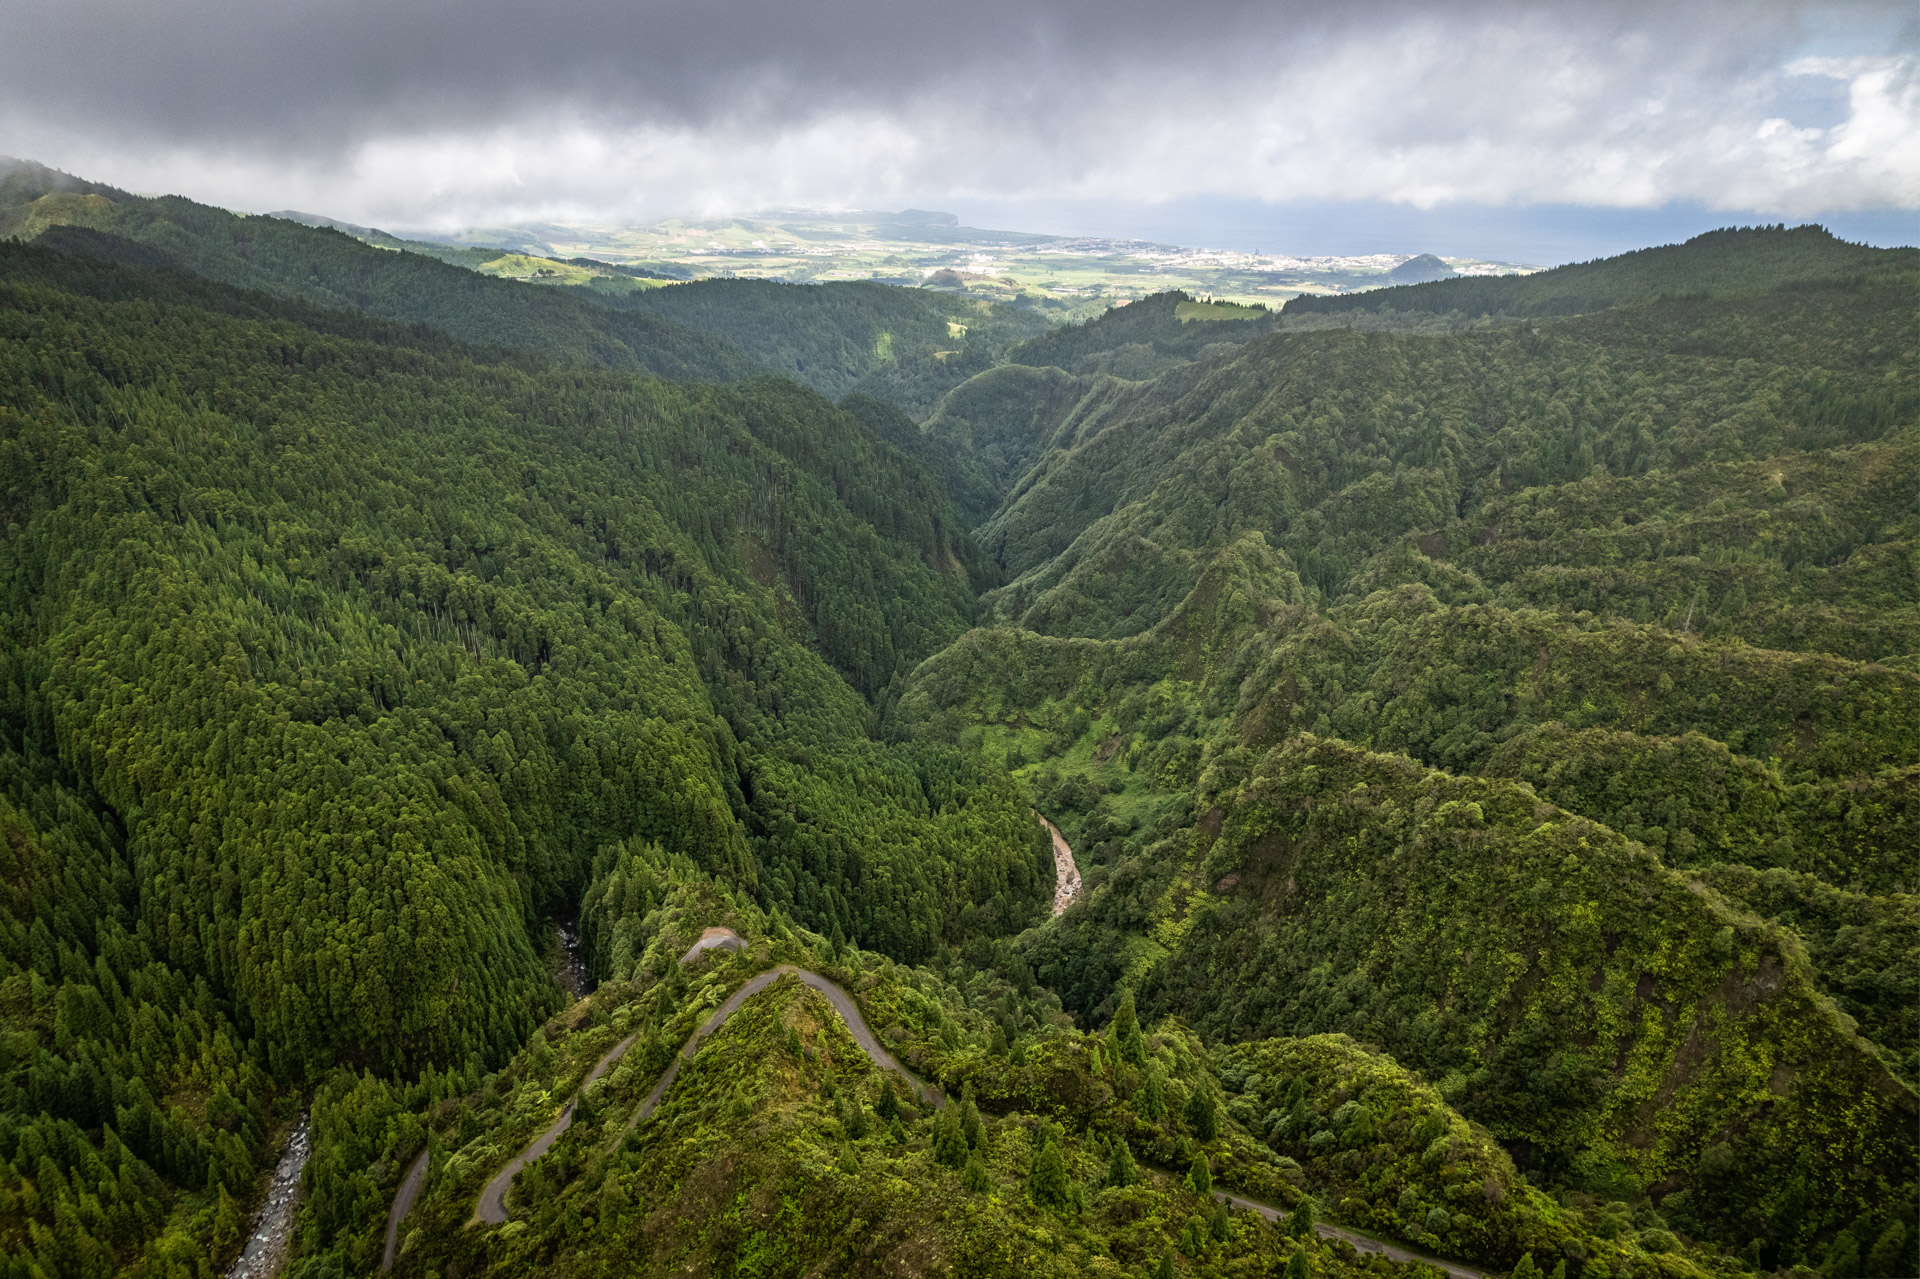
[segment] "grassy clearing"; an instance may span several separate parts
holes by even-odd
[[[1265,313],[1266,308],[1255,305],[1242,305],[1231,301],[1184,301],[1176,307],[1176,318],[1183,323],[1192,322],[1214,322],[1226,320],[1245,320],[1257,318]]]

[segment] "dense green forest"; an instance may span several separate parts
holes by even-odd
[[[1252,308],[1202,302],[1181,291],[1170,291],[1118,307],[1080,325],[1062,327],[1024,343],[1008,354],[1011,363],[1035,367],[1055,367],[1078,373],[1104,373],[1137,381],[1197,359],[1228,350],[1276,328],[1277,315]]]
[[[1515,1279],[1920,1275],[1915,1139],[1920,1058],[1920,640],[1916,252],[1864,250],[1812,229],[1750,229],[1526,277],[1454,279],[1263,313],[1167,293],[1069,329],[919,290],[723,281],[621,292],[517,282],[298,222],[136,197],[30,165],[2,171],[0,326],[0,1242],[7,1279],[218,1274],[239,1251],[269,1168],[302,1114],[313,1138],[287,1273],[305,1279],[374,1273],[405,1170],[425,1153],[426,1187],[398,1233],[398,1273],[1073,1274],[1433,1278],[1315,1227],[1361,1232]],[[827,975],[944,1107],[878,1069],[822,991],[786,976],[741,1005],[638,1124],[640,1101],[711,1009],[780,963]],[[504,1225],[468,1226],[481,1186],[563,1112],[573,1126],[514,1183]],[[1053,919],[1054,866],[1037,811],[1067,833],[1085,888]],[[590,994],[572,999],[554,978],[557,923],[575,927]],[[678,957],[713,925],[738,929],[746,949]],[[1279,1212],[1230,1211],[1216,1187]]]
[[[1396,1055],[1502,1144],[1527,1176],[1563,1195],[1658,1209],[1668,1228],[1775,1266],[1854,1275],[1913,1193],[1920,939],[1913,854],[1920,803],[1920,604],[1914,584],[1920,395],[1911,325],[1916,254],[1848,246],[1815,229],[1742,231],[1523,279],[1443,281],[1341,303],[1451,313],[1562,314],[1419,333],[1286,329],[1175,367],[1144,383],[1007,367],[955,390],[928,426],[1032,457],[978,535],[1011,578],[981,601],[989,623],[921,666],[899,708],[900,732],[979,746],[1004,760],[1080,850],[1087,898],[1022,950],[1069,1009],[1100,1021],[1128,983],[1153,1015],[1178,1014],[1211,1042],[1341,1031]],[[1020,380],[1050,395],[1000,395]]]
[[[1413,312],[1541,316],[1583,313],[1660,298],[1740,296],[1837,281],[1900,278],[1911,274],[1920,260],[1920,249],[1879,250],[1838,240],[1818,226],[1781,226],[1732,228],[1702,234],[1680,245],[1660,246],[1531,275],[1438,281],[1344,295],[1303,295],[1286,303],[1286,316],[1367,312]]]
[[[467,344],[532,352],[557,361],[654,372],[667,376],[735,380],[759,371],[752,360],[725,340],[640,313],[619,312],[553,291],[525,288],[411,252],[372,247],[340,232],[271,217],[245,217],[178,197],[141,198],[83,182],[37,166],[15,165],[0,173],[0,236],[52,238],[48,242],[144,265],[171,265],[221,283],[402,322],[428,325]],[[103,233],[126,243],[124,249],[95,237],[72,237],[73,227]]]
[[[836,399],[856,392],[889,402],[923,419],[946,391],[1000,362],[1010,348],[1048,328],[1049,321],[1036,313],[1004,304],[963,298],[932,291],[865,282],[793,284],[774,281],[715,279],[626,294],[616,304],[728,337],[764,367],[803,382]]]
[[[1615,1204],[1561,1205],[1525,1182],[1503,1150],[1403,1067],[1343,1036],[1260,1040],[1215,1049],[1173,1019],[1148,1027],[1124,1014],[1098,1033],[1077,1029],[1009,948],[981,940],[931,963],[911,966],[793,927],[687,862],[639,844],[604,861],[594,881],[596,929],[621,931],[633,965],[555,1021],[507,1068],[440,1093],[391,1089],[342,1074],[323,1092],[328,1141],[314,1154],[316,1204],[297,1246],[296,1276],[369,1270],[380,1252],[387,1192],[420,1150],[429,1154],[425,1193],[402,1224],[397,1273],[771,1273],[1278,1274],[1299,1254],[1312,1275],[1431,1278],[1437,1270],[1366,1254],[1309,1226],[1332,1203],[1350,1224],[1381,1228],[1481,1266],[1549,1271],[1577,1256],[1588,1273],[1742,1274],[1742,1260],[1684,1246],[1656,1213],[1620,1217]],[[690,1030],[747,978],[784,962],[827,975],[852,993],[863,1016],[911,1069],[943,1090],[949,1104],[936,1110],[869,1062],[824,998],[789,978],[754,998],[701,1047],[646,1123],[632,1124],[636,1106]],[[489,1233],[465,1227],[483,1181],[570,1102],[573,1125],[515,1184],[506,1224]],[[749,949],[683,970],[675,958],[704,925],[739,929]],[[1273,1224],[1210,1198],[1215,1187],[1257,1199],[1284,1214]],[[629,1035],[635,1045],[610,1072],[582,1088],[591,1064]]]
[[[433,328],[470,345],[531,353],[550,361],[654,372],[666,377],[733,381],[772,371],[837,398],[856,392],[875,395],[924,418],[945,391],[1001,361],[1010,348],[1048,328],[1041,315],[1010,306],[864,282],[800,285],[748,280],[713,280],[661,288],[637,288],[633,279],[653,274],[596,262],[523,259],[538,281],[541,262],[554,269],[554,283],[535,287],[477,272],[510,255],[505,251],[404,240],[361,226],[348,233],[307,215],[245,217],[176,197],[148,200],[32,164],[0,161],[0,233],[145,266],[171,265],[232,286]]]
[[[923,471],[809,390],[771,378],[734,387],[684,386],[613,372],[486,363],[452,344],[350,317],[316,326],[310,311],[159,270],[0,245],[0,438],[6,481],[4,738],[8,1043],[0,1229],[51,1275],[229,1248],[274,1109],[338,1065],[411,1079],[502,1062],[561,1000],[537,958],[535,921],[577,902],[598,848],[648,836],[813,925],[907,957],[1028,923],[1051,885],[1043,838],[1007,775],[943,746],[882,747],[868,729],[900,672],[965,629],[980,558]]]

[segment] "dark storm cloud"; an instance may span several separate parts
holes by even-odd
[[[1764,3],[1364,4],[1056,0],[1047,4],[720,4],[562,0],[557,3],[243,3],[236,0],[13,0],[0,47],[0,147],[149,188],[183,175],[230,202],[292,203],[304,184],[338,212],[452,217],[556,210],[610,214],[779,200],[838,203],[921,193],[1153,198],[1204,188],[1267,198],[1360,198],[1411,202],[1534,200],[1640,204],[1681,197],[1751,208],[1920,203],[1912,126],[1920,116],[1911,6]]]
[[[1072,96],[1086,76],[1139,75],[1205,63],[1241,75],[1275,50],[1373,30],[1384,36],[1414,19],[1480,25],[1520,21],[1540,6],[1205,2],[1174,4],[1120,0],[1055,0],[1047,5],[991,3],[916,5],[877,2],[720,4],[567,0],[534,6],[519,0],[445,0],[397,5],[376,0],[318,3],[224,0],[15,0],[0,58],[6,95],[169,136],[221,139],[379,129],[396,123],[487,123],[562,98],[608,114],[695,123],[751,106],[789,111],[914,100],[932,83],[989,83],[1016,104]],[[1725,72],[1736,72],[1799,32],[1794,6],[1568,6],[1553,19],[1585,41],[1615,39],[1650,25],[1684,44],[1708,38]]]
[[[412,123],[487,123],[562,98],[607,114],[695,123],[737,111],[744,93],[755,109],[807,110],[910,99],[932,82],[986,78],[1023,100],[1042,78],[1221,54],[1239,40],[1301,25],[1310,30],[1343,23],[1343,7],[1069,2],[1045,5],[840,3],[826,6],[568,0],[537,6],[492,0],[428,3],[238,3],[192,0],[169,4],[28,0],[15,7],[0,62],[11,97],[43,101],[164,134],[222,138],[391,127],[397,114]]]

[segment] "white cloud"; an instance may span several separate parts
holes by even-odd
[[[301,207],[390,226],[602,219],[798,204],[877,207],[944,198],[1156,200],[1205,193],[1269,200],[1380,200],[1426,209],[1451,204],[1572,204],[1641,209],[1678,201],[1785,216],[1920,205],[1920,60],[1897,49],[1850,57],[1796,57],[1792,6],[1714,4],[1681,23],[1668,7],[1390,9],[1353,22],[1315,11],[1300,21],[1266,22],[1257,7],[1159,39],[1070,39],[999,22],[973,45],[961,31],[916,46],[910,30],[872,56],[885,70],[863,78],[858,57],[839,49],[826,69],[767,47],[735,59],[716,52],[705,90],[677,104],[659,86],[672,67],[657,47],[621,81],[615,36],[590,67],[543,63],[539,74],[489,85],[491,50],[479,50],[466,80],[451,57],[434,62],[442,79],[383,81],[366,69],[367,98],[344,108],[318,90],[308,116],[262,105],[274,123],[253,128],[244,117],[246,84],[236,81],[237,118],[209,125],[199,103],[174,104],[171,123],[143,123],[134,101],[118,117],[40,109],[49,98],[0,90],[0,148],[138,190],[177,190],[241,208]],[[1822,79],[1844,90],[1843,119],[1797,122],[1792,90]],[[349,70],[366,53],[330,51]],[[301,83],[335,80],[308,67]]]

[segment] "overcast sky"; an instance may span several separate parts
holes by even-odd
[[[0,57],[0,150],[141,192],[170,191],[248,211],[295,207],[389,227],[442,229],[530,221],[624,221],[782,205],[954,208],[974,222],[1071,233],[1134,227],[1189,244],[1232,235],[1268,251],[1374,251],[1373,233],[1404,234],[1444,253],[1472,227],[1497,244],[1503,226],[1552,239],[1673,223],[1824,219],[1911,244],[1920,198],[1920,5],[1905,3],[1299,3],[1226,0],[1056,0],[1041,4],[649,0],[9,0]]]

